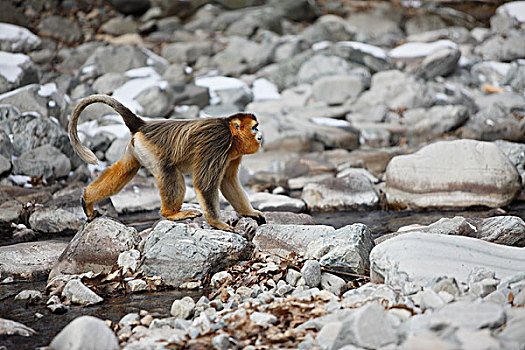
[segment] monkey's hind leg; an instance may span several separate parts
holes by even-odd
[[[174,166],[165,166],[161,173],[157,178],[159,186],[161,198],[161,209],[160,214],[170,220],[175,221],[198,217],[202,215],[201,212],[194,210],[180,211],[183,201],[186,187],[182,173]]]
[[[218,190],[216,189],[201,190],[198,186],[194,180],[195,187],[198,201],[204,213],[204,216],[208,224],[213,227],[220,230],[234,232],[234,228],[231,226],[220,220],[220,206],[219,201]]]
[[[88,220],[91,220],[99,214],[94,210],[94,203],[104,199],[118,192],[135,176],[141,165],[138,161],[132,154],[129,145],[124,155],[119,161],[102,172],[99,177],[86,187],[83,197],[83,208]]]

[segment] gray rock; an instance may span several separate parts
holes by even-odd
[[[14,300],[22,300],[27,301],[31,303],[34,303],[40,301],[43,297],[41,292],[37,290],[23,290],[15,296]]]
[[[424,147],[415,153],[410,155],[394,157],[389,164],[385,173],[386,185],[386,193],[389,204],[395,207],[466,207],[476,205],[484,205],[490,207],[498,207],[510,203],[517,195],[521,189],[521,179],[514,166],[502,152],[493,144],[471,140],[460,140],[438,142]]]
[[[213,51],[211,42],[201,41],[203,42],[177,42],[168,44],[163,48],[162,55],[165,58],[171,63],[181,63],[192,64],[196,62],[200,57],[205,56],[211,56]]]
[[[328,179],[315,183],[309,183],[303,189],[301,197],[307,204],[312,211],[354,210],[362,210],[376,207],[379,202],[379,197],[370,180],[365,176],[361,174],[352,174],[346,177]]]
[[[501,100],[498,100],[495,104],[479,110],[475,115],[471,116],[465,125],[460,129],[462,137],[479,139],[480,140],[491,141],[501,139],[512,141],[516,141],[523,142],[525,139],[521,130],[522,127],[520,121],[515,118],[514,115],[501,104]]]
[[[487,83],[493,85],[503,85],[506,81],[508,73],[511,67],[511,64],[507,63],[492,61],[483,61],[473,65],[470,71],[476,78],[480,83]]]
[[[360,347],[373,349],[380,348],[398,341],[398,336],[388,315],[384,308],[377,303],[370,303],[358,309],[342,322],[334,323],[327,323],[321,330],[317,336],[316,341],[324,349],[338,349],[345,345],[355,345]]]
[[[482,298],[483,298],[496,290],[498,285],[499,285],[500,281],[492,278],[488,278],[480,281],[471,283],[469,284],[469,288],[470,292]]]
[[[322,289],[327,290],[337,296],[341,296],[345,292],[347,288],[346,282],[341,278],[335,275],[328,273],[321,273],[321,281],[320,285]]]
[[[180,318],[187,319],[193,314],[195,308],[195,304],[194,300],[190,297],[185,297],[179,300],[175,300],[172,304],[170,311],[170,314],[176,318]]]
[[[39,131],[45,134],[45,130],[54,129],[48,124],[57,124],[46,118],[40,116],[52,117],[56,118],[62,126],[67,126],[67,110],[68,103],[62,94],[57,91],[55,83],[50,83],[45,85],[39,85],[33,84],[25,86],[5,94],[0,95],[0,103],[14,105],[20,112],[33,112],[17,118],[12,118],[8,124],[12,129],[10,133],[14,134],[13,144],[17,155],[22,153],[17,153],[17,143],[21,142],[30,135],[34,135]],[[46,143],[51,143],[68,155],[71,155],[65,151],[66,147],[71,149],[69,142],[61,146],[48,139]],[[31,142],[33,138],[29,138],[27,142]],[[24,149],[27,151],[33,148]],[[42,124],[39,128],[37,124]],[[65,134],[62,129],[62,133]]]
[[[81,350],[79,349],[91,350],[100,349],[115,350],[119,349],[118,341],[113,332],[103,320],[90,316],[81,316],[71,322],[55,336],[50,345],[51,348],[57,350]]]
[[[301,275],[304,279],[306,285],[312,288],[317,287],[321,282],[321,266],[318,261],[314,260],[307,260],[301,270]]]
[[[466,107],[459,105],[446,105],[442,106],[434,106],[429,109],[417,108],[406,111],[403,115],[404,123],[408,125],[407,133],[409,137],[409,142],[416,144],[440,137],[445,133],[455,130],[466,122],[469,117],[468,111]]]
[[[300,67],[297,73],[297,83],[302,84],[310,84],[316,81],[322,77],[332,76],[347,75],[350,73],[353,67],[341,57],[335,56],[327,56],[320,54],[318,54],[305,61]]]
[[[123,138],[117,138],[111,143],[110,147],[106,150],[105,155],[106,160],[111,163],[114,163],[118,161],[124,154],[127,147],[130,141],[128,136]]]
[[[391,39],[398,40],[404,38],[404,34],[400,28],[400,23],[403,15],[401,11],[393,6],[389,3],[384,3],[374,7],[373,11],[352,12],[346,19],[350,25],[357,29],[356,40],[372,43],[379,45],[391,46]],[[372,23],[375,25],[370,25]]]
[[[338,42],[333,49],[340,56],[350,61],[367,67],[372,72],[377,72],[392,69],[392,63],[384,50],[377,46],[367,44],[357,41],[346,41],[342,42]]]
[[[243,38],[235,36],[231,36],[225,49],[213,56],[211,60],[218,68],[221,74],[231,76],[238,76],[243,73],[254,72],[258,70],[269,63],[269,62],[274,44],[265,42],[259,43]]]
[[[142,106],[142,114],[155,118],[160,118],[168,116],[173,107],[173,102],[174,96],[171,89],[162,89],[158,86],[154,86],[141,91],[134,99]]]
[[[511,30],[503,35],[496,34],[485,41],[474,49],[474,53],[480,55],[484,60],[503,61],[509,61],[525,57],[525,44],[522,39],[524,31],[522,28],[521,30]]]
[[[301,36],[311,45],[323,41],[331,41],[335,42],[352,40],[355,35],[355,29],[349,23],[339,16],[333,15],[324,15],[317,19],[315,23],[307,27],[301,32]]]
[[[222,334],[217,335],[212,338],[212,345],[216,348],[220,350],[227,350],[235,346],[234,339],[229,336],[226,334],[222,333]]]
[[[525,112],[525,97],[516,92],[506,91],[501,93],[495,94],[482,94],[475,97],[475,103],[480,111],[486,110],[490,111],[489,107],[496,107],[505,113],[518,112]]]
[[[18,201],[14,200],[8,200],[0,204],[0,223],[3,226],[9,226],[13,223],[17,223],[24,209],[24,205]]]
[[[0,51],[0,59],[2,62],[2,69],[0,72],[0,93],[12,90],[25,85],[39,82],[39,72],[37,68],[28,56],[20,53],[16,54]]]
[[[371,88],[360,95],[353,107],[355,111],[367,110],[371,107],[377,106],[379,100],[384,105],[391,109],[407,108],[408,109],[422,107],[430,107],[434,101],[434,92],[430,86],[414,76],[395,70],[389,70],[376,73],[372,77]]]
[[[313,85],[313,92],[314,98],[318,101],[326,102],[327,104],[332,105],[342,104],[356,97],[367,87],[363,79],[357,76],[348,75],[348,76],[340,75],[342,76],[335,76],[323,77],[315,81]]]
[[[14,149],[9,136],[3,129],[0,129],[0,155],[1,155],[9,161],[11,160],[11,156],[14,155]]]
[[[140,315],[137,313],[129,313],[123,317],[119,320],[118,325],[122,328],[127,328],[131,329],[131,328],[140,324]]]
[[[0,23],[0,51],[17,52],[26,52],[34,50],[40,48],[41,44],[41,39],[26,28],[24,27],[9,23]]]
[[[75,279],[68,282],[65,286],[62,292],[62,296],[71,302],[76,304],[80,304],[86,306],[97,304],[102,302],[104,298],[102,298],[96,294],[83,284],[80,280]]]
[[[262,192],[258,192],[249,195],[249,200],[255,209],[265,211],[280,211],[298,213],[306,210],[306,205],[304,201],[286,196],[267,193]]]
[[[419,69],[419,74],[426,79],[430,79],[439,76],[445,76],[453,73],[456,69],[459,60],[461,56],[460,50],[456,48],[452,49],[447,48],[439,50],[433,53],[428,56],[423,60]]]
[[[13,277],[28,279],[38,279],[47,276],[52,267],[56,262],[68,243],[61,241],[57,241],[49,240],[43,241],[23,243],[0,247],[0,275],[1,279],[12,276]]]
[[[136,47],[125,45],[119,46],[102,46],[95,49],[89,57],[85,61],[83,67],[95,66],[96,72],[102,74],[113,72],[122,73],[133,68],[137,68],[147,66],[148,55],[142,50]]]
[[[422,310],[429,309],[433,310],[442,307],[445,303],[435,291],[431,289],[426,289],[412,296],[413,299],[420,299],[415,304],[420,306]]]
[[[110,72],[105,74],[104,74],[99,77],[93,82],[92,86],[95,91],[100,94],[110,94],[119,87],[123,85],[128,79],[123,74],[114,72]]]
[[[470,329],[474,329],[489,328],[494,329],[502,325],[505,321],[505,312],[502,306],[490,303],[484,302],[457,301],[446,305],[433,313],[430,318],[430,327],[434,329],[442,329],[448,326],[453,327],[458,327]]]
[[[383,305],[391,306],[403,303],[403,297],[399,292],[384,284],[379,284],[367,283],[357,289],[352,289],[348,291],[343,295],[344,299],[343,298],[342,306],[346,308],[353,308],[362,306],[363,304],[375,301],[379,302]]]
[[[101,26],[102,31],[109,34],[117,36],[130,33],[135,33],[137,29],[138,25],[133,19],[132,17],[113,17]]]
[[[18,322],[2,318],[0,318],[0,335],[5,336],[16,335],[28,337],[36,334],[37,332],[31,328],[24,325]]]
[[[82,32],[80,28],[76,23],[69,20],[69,19],[58,16],[52,15],[50,16],[45,16],[39,24],[37,28],[38,28],[40,34],[43,35],[49,36],[58,40],[67,42],[68,43],[74,43],[80,41],[82,38]]]
[[[277,317],[273,315],[268,313],[258,312],[253,312],[250,316],[250,320],[255,324],[259,326],[268,326],[274,324],[276,324],[278,320]]]
[[[478,238],[490,242],[506,245],[524,247],[525,243],[523,238],[525,234],[525,223],[521,218],[514,216],[500,216],[483,219],[468,219],[458,216],[451,219],[444,218],[427,226],[422,226],[412,229],[408,228],[402,232],[420,232],[437,234],[456,235],[460,235]],[[494,276],[488,276],[487,278]]]
[[[454,336],[461,344],[461,348],[468,348],[484,350],[495,349],[499,349],[504,348],[503,344],[490,334],[492,333],[488,329],[476,330],[469,330],[464,328],[460,328],[455,332]]]
[[[117,221],[107,218],[97,218],[85,225],[73,238],[50,273],[49,280],[61,274],[78,274],[92,271],[96,273],[104,271],[109,272],[118,259],[119,253],[133,249],[140,239],[137,232],[133,227],[127,227]]]
[[[498,338],[507,341],[512,341],[522,345],[525,341],[525,336],[523,330],[524,325],[525,327],[525,317],[521,311],[521,315],[513,318],[507,321],[506,325],[500,333],[498,334]]]
[[[80,229],[86,221],[86,216],[82,208],[78,202],[78,205],[70,206],[49,206],[38,208],[33,212],[29,218],[29,223],[32,229],[41,232],[50,233],[75,232]]]
[[[152,231],[145,240],[143,252],[144,260],[142,268],[145,274],[161,276],[164,282],[171,285],[177,286],[189,279],[203,280],[206,275],[221,270],[246,254],[248,247],[247,241],[238,234],[216,230],[208,230],[196,229],[189,226],[168,221],[161,221]],[[173,264],[177,264],[178,269],[172,269]]]
[[[287,272],[286,278],[286,282],[290,284],[292,286],[296,286],[298,281],[301,277],[301,273],[293,269],[289,268]]]
[[[378,283],[383,282],[395,288],[401,289],[407,280],[423,286],[435,276],[444,276],[454,277],[459,283],[466,283],[470,271],[477,266],[483,266],[495,272],[498,278],[505,278],[516,274],[525,268],[525,261],[519,248],[497,245],[472,238],[455,236],[433,235],[418,233],[408,233],[388,240],[374,247],[370,255],[371,273],[371,281]],[[469,251],[468,256],[463,253]]]
[[[24,153],[19,157],[13,160],[13,174],[20,174],[35,177],[41,177],[47,180],[51,178],[61,178],[67,176],[71,170],[71,164],[69,159],[58,149],[50,145],[44,145]]]
[[[253,242],[256,248],[262,251],[266,251],[272,253],[285,257],[292,252],[297,254],[304,255],[307,247],[309,243],[317,239],[330,232],[335,231],[333,227],[329,226],[315,225],[286,225],[266,224],[258,227]]]
[[[146,291],[148,290],[148,286],[146,281],[140,279],[136,279],[128,282],[127,283],[131,293],[135,293],[139,292]]]
[[[456,43],[470,43],[474,40],[473,36],[468,29],[463,27],[456,26],[454,27],[449,27],[433,30],[422,32],[413,33],[405,39],[409,42],[434,42],[438,40],[447,39]]]
[[[213,287],[218,288],[223,284],[232,280],[233,278],[231,274],[226,271],[221,271],[214,274],[211,279],[210,284]]]
[[[307,247],[306,254],[307,257],[318,259],[321,265],[335,269],[353,273],[364,274],[369,268],[369,255],[374,245],[369,229],[364,224],[355,224],[345,226],[335,231],[325,233],[318,239],[310,242]]]

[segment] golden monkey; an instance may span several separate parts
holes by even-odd
[[[258,152],[262,142],[262,134],[258,129],[258,123],[254,114],[240,113],[224,118],[214,118],[190,120],[173,120],[167,119],[146,121],[137,116],[114,98],[104,95],[92,95],[81,101],[73,111],[69,124],[69,137],[74,150],[86,162],[96,164],[98,160],[92,151],[80,143],[77,132],[78,119],[82,111],[90,104],[100,102],[108,105],[121,115],[132,136],[124,155],[119,161],[108,168],[84,190],[83,199],[84,210],[89,220],[93,219],[97,213],[93,207],[95,203],[120,191],[134,176],[142,165],[147,168],[157,179],[161,198],[161,215],[171,220],[179,220],[201,216],[200,212],[195,210],[181,211],[185,190],[184,174],[192,173],[193,181],[199,203],[208,224],[218,229],[233,231],[231,226],[220,220],[220,213],[218,188],[240,216],[253,217],[260,224],[265,223],[265,219],[261,212],[253,209],[238,179],[238,170],[243,155]]]

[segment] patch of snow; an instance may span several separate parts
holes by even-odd
[[[210,104],[213,105],[219,104],[221,102],[220,98],[217,93],[218,91],[229,90],[234,90],[243,89],[248,92],[250,91],[247,85],[241,80],[234,78],[222,76],[208,76],[204,77],[200,77],[195,79],[195,85],[208,88],[210,95]]]
[[[350,47],[363,53],[368,54],[375,57],[379,59],[385,60],[388,58],[384,50],[379,47],[376,46],[363,43],[354,41],[341,41],[343,42],[339,42],[336,44],[342,46],[346,47]]]
[[[19,26],[11,24],[5,23],[0,23],[0,41],[11,42],[11,49],[17,51],[23,50],[24,44],[28,44],[34,48],[40,45],[41,41],[40,38],[31,32],[26,28]]]
[[[53,82],[52,82],[40,86],[39,90],[38,91],[38,95],[44,97],[48,97],[50,96],[57,91],[57,87],[55,83]]]
[[[140,114],[143,110],[142,106],[138,102],[134,100],[135,97],[148,88],[156,86],[162,89],[167,83],[161,79],[156,72],[157,76],[152,76],[144,78],[138,78],[128,81],[120,87],[116,89],[113,93],[112,97],[116,99],[123,104],[128,108],[135,113]]]
[[[330,118],[317,117],[319,118],[311,118],[310,121],[317,125],[331,127],[340,128],[351,127],[351,123],[347,122],[349,121]]]
[[[22,65],[31,59],[23,54],[15,54],[7,52],[0,51],[0,75],[4,77],[8,82],[13,83],[17,81],[17,80],[23,72],[23,69],[18,66]]]
[[[516,1],[512,2],[509,2],[504,4],[499,7],[498,8],[496,12],[497,14],[506,15],[514,18],[520,22],[525,22],[525,1]]]
[[[457,44],[449,40],[440,40],[433,42],[429,43],[419,42],[414,42],[406,43],[395,48],[389,51],[389,56],[392,58],[412,58],[425,57],[440,49],[447,48],[452,48],[454,49],[458,47]]]
[[[87,164],[87,167],[91,174],[92,174],[95,172],[100,172],[104,171],[107,167],[107,163],[99,160],[97,164],[93,165],[94,164]]]
[[[264,78],[259,78],[254,81],[252,85],[253,101],[257,101],[272,100],[280,99],[281,97],[275,84]]]
[[[325,49],[329,47],[332,43],[333,42],[327,41],[320,41],[322,42],[317,42],[315,43],[311,46],[312,50],[317,51]]]
[[[139,78],[154,77],[160,79],[160,76],[154,68],[150,67],[139,67],[141,68],[130,69],[123,74],[127,77],[134,78]]]
[[[48,107],[52,109],[56,107],[56,102],[53,100],[49,100],[48,103]]]
[[[91,73],[95,70],[96,66],[94,65],[88,65],[90,66],[86,66],[81,69],[81,73],[83,74],[87,74]]]
[[[19,186],[24,186],[30,183],[31,178],[30,176],[22,175],[12,175],[12,174],[8,176],[8,179],[14,183]]]

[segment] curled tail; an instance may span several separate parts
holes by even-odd
[[[95,103],[103,103],[111,107],[122,116],[124,122],[132,134],[136,132],[145,124],[144,120],[140,118],[117,100],[107,95],[92,95],[82,100],[75,108],[71,116],[68,129],[70,141],[74,150],[79,156],[82,159],[88,163],[93,164],[97,164],[98,160],[94,153],[90,149],[83,145],[81,143],[78,137],[77,128],[78,120],[81,113],[88,105]]]

